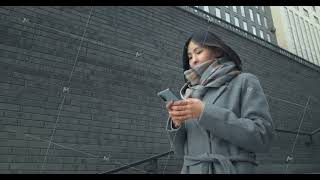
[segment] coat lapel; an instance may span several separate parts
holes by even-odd
[[[205,98],[205,101],[209,102],[210,104],[214,104],[216,101],[222,94],[227,88],[227,84],[225,84],[215,91],[212,91],[209,93],[208,94]]]

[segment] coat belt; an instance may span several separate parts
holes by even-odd
[[[250,157],[236,156],[231,156],[227,157],[223,155],[219,154],[213,154],[205,153],[198,156],[187,156],[189,155],[184,156],[184,165],[187,166],[191,166],[196,165],[201,163],[201,173],[203,174],[207,174],[211,171],[213,162],[218,162],[222,167],[223,172],[215,172],[217,173],[232,174],[236,173],[236,169],[232,163],[233,162],[249,162],[255,165],[258,165],[254,158],[249,156]]]

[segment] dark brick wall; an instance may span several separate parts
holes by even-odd
[[[90,13],[91,7],[0,7],[0,14],[0,143],[0,173],[99,173],[170,150],[166,133],[164,129],[167,117],[163,102],[156,96],[157,92],[170,86],[176,93],[183,83],[181,63],[182,46],[191,32],[199,28],[205,29],[209,26],[208,22],[175,7],[94,7],[87,28],[86,24]],[[292,130],[298,129],[305,105],[309,96],[311,98],[300,130],[311,131],[320,127],[318,119],[320,113],[319,108],[319,72],[278,53],[211,23],[210,30],[221,35],[224,40],[237,51],[243,60],[244,71],[253,73],[258,76],[267,95],[273,117],[277,128]],[[257,172],[270,173],[283,173],[285,169],[285,158],[290,154],[296,135],[279,133],[269,153],[257,155],[260,165]],[[299,136],[294,150],[295,158],[287,172],[319,172],[319,136],[315,135],[313,144],[306,146],[307,137]],[[162,157],[158,162],[159,173],[179,173],[182,159]],[[143,173],[151,166],[147,164],[120,173]],[[63,87],[67,86],[70,77],[70,93],[63,93]],[[294,105],[284,101],[294,102],[303,106]],[[82,34],[86,31],[82,41]]]

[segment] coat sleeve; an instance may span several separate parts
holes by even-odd
[[[269,107],[265,95],[257,77],[251,74],[249,74],[242,79],[240,102],[241,110],[241,117],[237,117],[231,110],[217,106],[213,104],[205,104],[204,110],[199,118],[199,124],[211,132],[215,135],[228,141],[235,145],[252,152],[266,152],[270,149],[270,144],[275,135],[271,116],[269,112]]]
[[[173,123],[170,117],[169,117],[167,121],[166,129],[168,133],[170,144],[170,149],[172,149],[173,147],[174,153],[178,156],[184,156],[184,147],[186,140],[186,130],[185,125],[184,123],[180,125],[180,127],[176,129],[173,128]]]

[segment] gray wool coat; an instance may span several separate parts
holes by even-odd
[[[204,96],[202,100],[205,104],[204,110],[198,119],[188,119],[177,129],[173,128],[171,119],[168,118],[166,129],[168,133],[170,142],[176,155],[183,156],[184,160],[181,173],[185,174],[230,173],[239,173],[250,174],[255,173],[255,166],[257,166],[256,157],[255,153],[268,151],[271,142],[274,137],[274,131],[273,122],[269,112],[268,104],[265,95],[257,77],[249,73],[241,73],[230,82],[218,88],[210,88]]]

